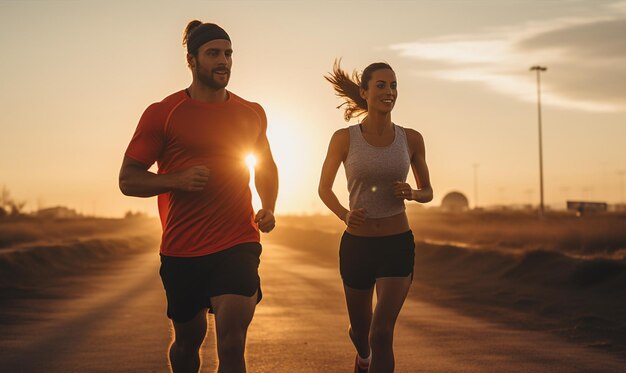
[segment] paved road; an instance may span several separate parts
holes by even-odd
[[[165,300],[158,273],[158,254],[151,252],[136,256],[132,261],[105,272],[92,274],[68,284],[64,297],[19,302],[20,322],[6,327],[0,332],[0,372],[167,372],[166,350],[169,342],[170,326],[164,314]],[[346,334],[348,325],[339,277],[335,267],[311,262],[313,256],[278,244],[265,243],[261,267],[264,296],[249,331],[247,356],[249,372],[351,372],[354,353]],[[548,333],[515,330],[480,319],[471,318],[420,299],[419,294],[413,294],[407,302],[399,319],[395,339],[397,372],[619,372],[626,363],[599,351],[570,344]],[[210,333],[203,348],[204,359],[203,372],[212,372],[215,366],[214,335]]]

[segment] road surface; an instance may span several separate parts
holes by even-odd
[[[0,336],[0,372],[168,372],[166,353],[170,339],[170,326],[165,314],[165,297],[158,274],[159,259],[156,250],[132,257],[127,263],[65,282],[55,295],[47,298],[20,301],[15,304],[16,322],[3,327]],[[339,275],[336,267],[315,262],[313,255],[278,244],[264,243],[261,268],[264,297],[258,308],[248,334],[247,359],[249,372],[351,372],[354,353],[347,336],[348,323]],[[488,321],[488,315],[480,319],[466,316],[457,311],[432,304],[413,293],[407,301],[398,321],[395,338],[396,372],[618,372],[626,366],[626,362],[600,351],[569,343],[547,332],[521,331]],[[212,372],[215,367],[215,353],[214,334],[210,332],[203,347],[203,372]]]

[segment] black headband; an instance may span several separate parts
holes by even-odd
[[[198,26],[189,34],[187,43],[187,47],[188,53],[195,54],[199,48],[201,46],[207,42],[218,39],[224,39],[230,41],[230,38],[224,29],[214,24],[209,23],[205,23]]]

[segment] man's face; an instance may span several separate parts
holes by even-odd
[[[222,39],[216,39],[208,42],[202,45],[198,50],[197,58],[192,56],[188,56],[188,61],[191,67],[195,72],[198,79],[201,83],[212,89],[217,90],[225,88],[229,81],[232,62],[232,50],[230,41]]]

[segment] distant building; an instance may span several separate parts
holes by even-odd
[[[469,202],[466,196],[459,192],[454,191],[445,195],[441,203],[441,209],[445,211],[456,212],[460,212],[469,210]]]
[[[576,213],[579,217],[585,213],[592,212],[606,212],[608,209],[608,204],[604,202],[599,202],[577,201],[566,201],[567,209],[570,210],[576,211]]]
[[[143,219],[147,218],[147,214],[143,212],[134,212],[130,210],[128,210],[125,214],[125,219]]]
[[[79,216],[75,209],[70,209],[66,207],[62,206],[58,206],[49,208],[41,209],[36,212],[36,217],[55,219],[62,219],[75,218]]]
[[[622,203],[620,203],[610,206],[610,210],[617,212],[626,212],[626,204]]]

